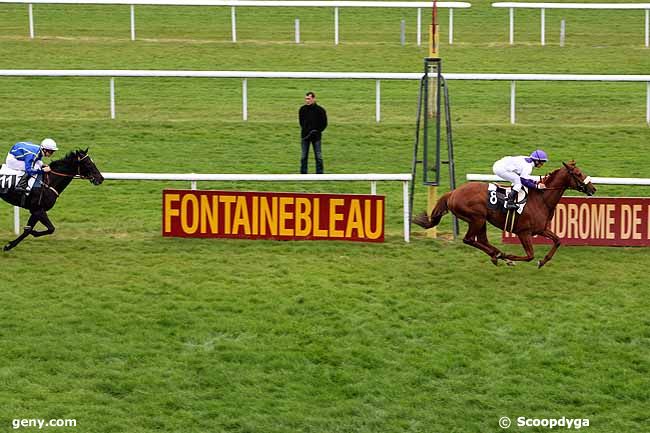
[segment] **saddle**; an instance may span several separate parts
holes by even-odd
[[[512,188],[508,187],[503,187],[497,184],[491,183],[488,186],[487,203],[488,209],[496,210],[505,213],[509,210],[505,207],[508,195]],[[515,210],[518,214],[522,213],[527,202],[528,190],[524,185],[521,191],[519,191],[517,199],[518,208]]]
[[[15,170],[8,168],[4,163],[0,168],[0,193],[5,194],[14,189],[18,183],[20,179],[25,173],[24,171]],[[30,177],[28,181],[28,194],[31,189],[40,187],[42,183],[42,176],[40,173],[36,178]]]

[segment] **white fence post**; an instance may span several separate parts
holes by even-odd
[[[335,6],[334,11],[334,15],[335,37],[335,45],[339,45],[339,8]]]
[[[650,82],[647,82],[647,93],[646,100],[647,98],[646,107],[646,121],[649,126],[650,126]]]
[[[511,46],[514,42],[514,8],[510,7],[512,8],[509,8],[509,42]]]
[[[300,43],[300,20],[297,18],[296,17],[294,26],[295,30],[295,43],[298,44]]]
[[[377,193],[377,181],[373,181],[375,180],[371,181],[371,195],[376,195]]]
[[[381,97],[380,84],[380,80],[376,80],[376,114],[376,122],[379,123],[381,119]]]
[[[192,190],[197,190],[197,181],[191,181],[190,188]]]
[[[247,80],[245,77],[242,82],[242,106],[243,120],[246,121],[248,120],[247,97]]]
[[[543,8],[541,8],[541,45],[544,46],[545,46],[545,9]]]
[[[510,122],[511,124],[515,124],[516,120],[515,113],[515,97],[516,95],[515,82],[513,79],[511,82],[510,109]]]
[[[134,41],[135,39],[135,10],[134,5],[130,5],[130,18],[131,36],[131,40]]]
[[[649,47],[650,45],[650,10],[646,9],[645,12],[645,47]]]
[[[34,28],[33,9],[33,5],[30,3],[28,6],[29,26],[30,38],[34,40],[35,35],[34,34]]]
[[[410,226],[409,203],[409,181],[403,181],[403,209],[404,219],[403,223],[404,229],[404,241],[408,243],[410,242]]]
[[[14,206],[14,232],[17,236],[20,232],[20,207],[16,206]]]
[[[453,8],[449,8],[449,45],[452,45],[453,43]]]
[[[233,43],[237,42],[236,20],[236,15],[235,8],[233,5],[231,8],[231,27],[232,41]]]
[[[110,111],[111,119],[115,119],[115,90],[114,77],[111,77],[110,80],[110,86],[109,84],[110,90]]]
[[[422,12],[421,8],[418,8],[417,11],[416,35],[417,45],[417,46],[421,46],[421,37],[422,17]]]

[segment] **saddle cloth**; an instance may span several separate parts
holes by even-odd
[[[510,187],[503,187],[493,183],[488,184],[488,197],[487,195],[488,208],[501,211],[502,212],[507,212],[505,205],[507,201],[507,197],[512,188]],[[524,209],[528,192],[528,188],[522,185],[522,190],[518,192],[517,202],[521,202],[516,210],[518,214],[522,213]]]
[[[0,192],[6,193],[9,190],[13,189],[16,185],[25,172],[11,169],[4,164],[0,168]],[[39,174],[36,178],[30,177],[28,181],[28,190],[33,189],[36,182],[36,187],[39,187],[41,183],[41,175]]]

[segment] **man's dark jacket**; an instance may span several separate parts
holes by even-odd
[[[315,103],[310,105],[304,104],[299,111],[299,121],[301,128],[301,136],[304,140],[308,137],[315,140],[319,140],[321,137],[321,132],[325,130],[327,126],[327,117],[326,110]]]

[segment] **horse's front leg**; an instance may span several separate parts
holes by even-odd
[[[546,228],[540,235],[544,237],[553,241],[553,245],[550,251],[546,255],[543,259],[538,262],[538,269],[545,265],[549,261],[550,261],[553,256],[561,244],[559,237],[553,232],[550,229]]]
[[[24,231],[15,239],[4,246],[4,251],[8,251],[12,249],[18,245],[24,238],[31,234],[32,234],[34,225],[38,222],[39,218],[35,213],[32,213],[29,218],[27,224],[24,228]]]
[[[38,221],[42,223],[46,228],[46,230],[39,231],[33,230],[31,231],[32,236],[37,237],[53,234],[55,230],[55,228],[45,211],[42,211],[37,214]]]
[[[523,233],[517,233],[518,237],[525,251],[526,256],[522,256],[506,255],[505,258],[506,260],[519,261],[529,261],[533,260],[534,256],[534,252],[532,242],[532,236],[528,231]]]

